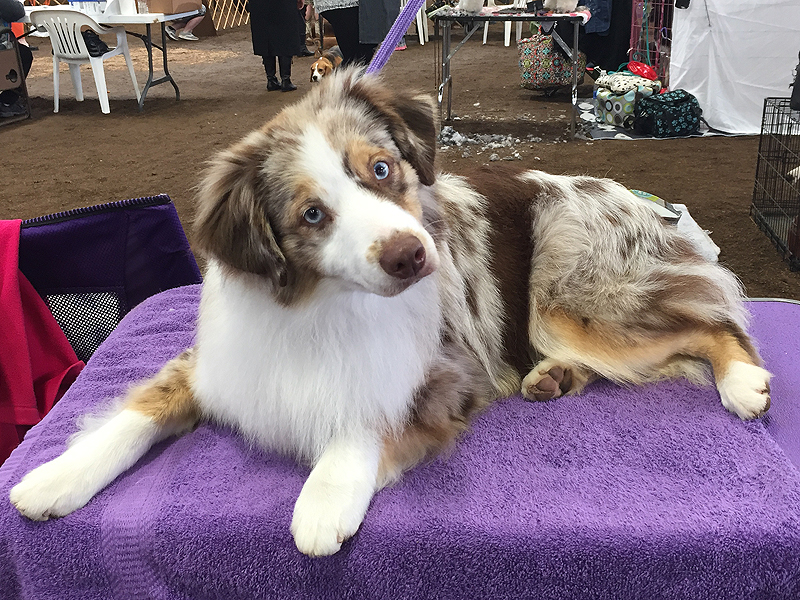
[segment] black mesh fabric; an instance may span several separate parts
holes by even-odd
[[[153,294],[172,288],[201,282],[201,276],[174,206],[168,196],[162,195],[93,206],[24,221],[21,228],[19,262],[20,269],[48,304],[53,314],[79,358],[86,361],[111,332],[128,311]]]
[[[46,296],[46,301],[56,321],[64,332],[66,337],[79,359],[86,362],[100,345],[114,329],[127,312],[120,293],[111,291],[99,292],[52,294]]]

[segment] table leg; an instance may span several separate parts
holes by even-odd
[[[152,28],[150,23],[146,23],[146,34],[142,35],[137,33],[127,32],[128,34],[141,39],[145,46],[148,58],[148,77],[142,90],[139,102],[139,112],[143,111],[144,104],[148,91],[152,86],[169,82],[174,88],[176,95],[176,101],[180,100],[180,92],[178,87],[168,70],[167,45],[166,24],[161,21],[161,46],[153,43],[152,38]],[[164,76],[158,78],[154,78],[153,50],[154,46],[162,52],[162,61]]]
[[[447,88],[447,120],[451,120],[452,94],[452,86],[451,63],[452,57],[450,53],[452,28],[452,22],[448,21],[445,26],[445,30],[443,33],[443,43],[446,67],[443,64],[443,81],[446,82]]]
[[[148,91],[153,84],[153,76],[154,72],[153,67],[152,44],[151,24],[147,23],[146,26],[146,36],[142,37],[137,35],[143,42],[146,48],[148,60],[148,77],[140,96],[139,103],[139,112],[143,111],[144,102]]]
[[[576,130],[576,125],[578,112],[577,101],[578,73],[579,67],[579,22],[574,22],[573,47],[572,53],[573,57],[572,90],[571,88],[572,114],[570,128],[571,139],[575,140]]]
[[[180,101],[180,92],[176,83],[170,74],[168,69],[167,48],[168,43],[167,41],[168,37],[166,34],[166,22],[162,21],[161,24],[162,54],[163,64],[163,69],[165,76],[165,80],[168,80],[174,88],[176,96],[176,101]],[[577,39],[577,25],[576,27],[576,41]],[[577,46],[577,40],[576,42],[576,48]]]
[[[447,91],[447,107],[445,120],[450,120],[451,114],[452,92],[452,87],[450,63],[452,57],[450,53],[451,39],[451,30],[452,22],[445,19],[442,23],[441,45],[442,49],[441,56],[441,79],[438,83],[437,98],[441,109],[444,98],[445,90]]]

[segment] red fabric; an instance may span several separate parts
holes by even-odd
[[[61,397],[85,364],[79,360],[45,303],[18,268],[20,227],[21,220],[5,221],[0,219],[0,465],[5,460],[29,427],[39,422]]]

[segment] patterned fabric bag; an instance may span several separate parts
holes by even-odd
[[[615,94],[608,89],[598,89],[595,98],[595,115],[598,122],[610,125],[632,129],[634,125],[634,109],[637,99],[651,95],[652,91],[649,89],[641,88],[639,91],[635,90],[631,90],[624,94]]]
[[[622,95],[631,91],[647,89],[652,93],[659,92],[662,86],[660,80],[651,80],[626,72],[607,73],[601,70],[601,74],[595,81],[595,86],[599,88],[608,88],[613,94]]]
[[[535,34],[528,38],[522,39],[517,42],[521,80],[521,87],[533,90],[549,90],[562,86],[570,86],[572,78],[572,63],[560,51],[555,48],[555,43],[550,35]],[[586,66],[586,59],[585,54],[579,52],[578,83],[582,82]]]
[[[702,115],[702,111],[696,98],[685,90],[679,89],[668,93],[642,98],[636,102],[634,109],[635,120],[634,127],[637,132],[659,138],[694,135],[699,132]]]

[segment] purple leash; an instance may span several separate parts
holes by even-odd
[[[408,0],[408,2],[398,16],[388,33],[385,39],[376,52],[366,70],[366,74],[377,72],[385,66],[400,40],[405,34],[425,0]]]

